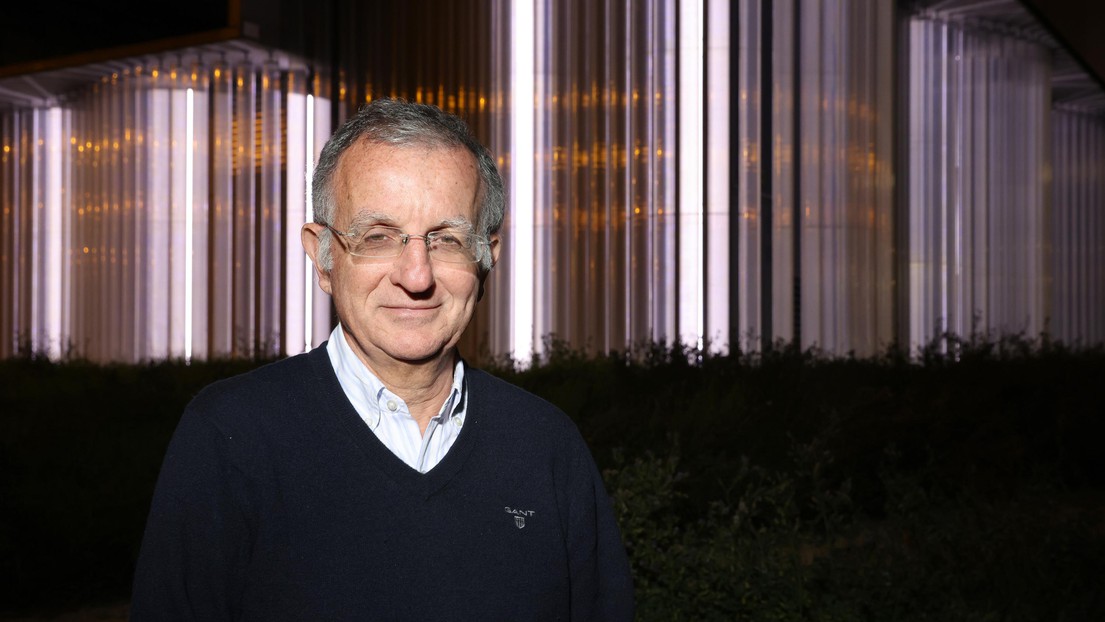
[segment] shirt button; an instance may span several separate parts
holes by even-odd
[[[453,421],[455,425],[459,428],[463,425],[463,418],[461,417],[453,417]]]
[[[387,408],[391,411],[394,412],[398,409],[398,404],[393,400],[388,400],[386,404]]]

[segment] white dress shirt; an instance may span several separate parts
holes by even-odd
[[[349,347],[340,323],[332,331],[326,348],[341,387],[361,418],[385,446],[410,467],[425,474],[441,461],[452,446],[460,432],[464,422],[467,397],[464,391],[464,363],[458,359],[454,369],[452,388],[439,413],[429,421],[424,434],[420,433],[418,422],[412,416],[405,402],[386,388]]]

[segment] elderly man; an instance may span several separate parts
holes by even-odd
[[[632,587],[625,553],[600,476],[576,427],[554,406],[465,364],[456,345],[470,320],[485,278],[499,257],[504,189],[494,161],[459,119],[430,106],[379,99],[342,126],[324,148],[314,176],[316,222],[303,226],[302,239],[323,290],[332,295],[339,321],[327,343],[313,351],[210,386],[190,403],[169,447],[155,493],[135,577],[132,620],[630,620],[633,614]]]

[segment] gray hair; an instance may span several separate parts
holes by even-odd
[[[482,200],[477,214],[476,232],[486,239],[498,232],[503,222],[505,201],[502,178],[490,153],[473,135],[463,120],[434,106],[393,99],[378,99],[363,107],[331,136],[322,150],[312,178],[314,219],[317,224],[331,225],[335,210],[334,179],[341,157],[350,147],[362,141],[374,144],[399,146],[416,145],[435,147],[464,147],[475,157],[481,182]],[[333,237],[328,229],[320,232],[319,261],[326,270],[332,269],[331,241]],[[481,277],[491,270],[492,260],[490,249],[477,255]]]

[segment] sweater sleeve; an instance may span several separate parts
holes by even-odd
[[[239,455],[244,440],[222,429],[196,405],[197,399],[186,411],[169,445],[155,491],[137,564],[133,588],[131,619],[140,622],[144,620],[230,620],[238,617],[251,532],[246,502],[246,483]]]
[[[625,548],[615,520],[611,498],[607,493],[595,463],[582,438],[578,438],[573,455],[572,483],[573,491],[569,514],[568,548],[570,557],[572,620],[614,622],[634,620],[634,600],[631,574]]]

